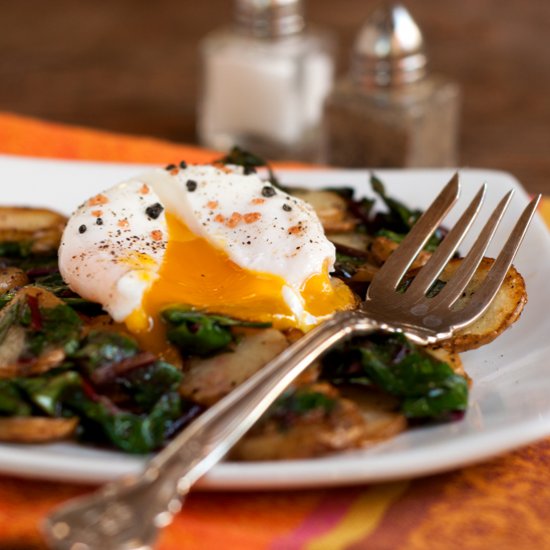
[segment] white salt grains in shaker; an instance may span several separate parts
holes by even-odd
[[[320,152],[320,124],[324,100],[332,88],[334,67],[332,40],[328,34],[319,30],[305,28],[302,0],[235,0],[235,19],[233,27],[216,31],[205,37],[200,46],[203,76],[198,109],[198,132],[201,143],[208,147],[224,151],[236,145],[271,159],[282,158],[308,160],[318,160]]]

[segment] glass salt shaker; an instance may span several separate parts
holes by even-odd
[[[362,27],[355,42],[349,74],[337,83],[325,106],[323,160],[334,165],[349,167],[432,167],[456,165],[460,99],[459,86],[443,76],[430,74],[427,69],[427,61],[422,34],[407,9],[399,4],[385,3],[375,10]]]
[[[333,43],[329,34],[318,29],[306,27],[302,0],[235,0],[234,27],[215,31],[205,37],[200,47],[203,75],[198,112],[198,132],[200,142],[205,146],[219,150],[228,150],[235,144],[269,159],[283,158],[305,160],[320,160],[320,127],[324,100],[332,88],[334,67]]]

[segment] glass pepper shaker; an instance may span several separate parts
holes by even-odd
[[[349,74],[337,83],[325,106],[323,160],[334,165],[349,167],[435,167],[456,165],[460,98],[458,85],[443,76],[430,74],[427,69],[427,61],[422,34],[407,9],[400,4],[384,3],[373,12],[362,27],[355,42]]]
[[[232,28],[217,30],[204,38],[200,47],[203,75],[198,112],[198,128],[199,140],[203,145],[220,150],[227,150],[236,144],[269,159],[288,158],[306,160],[319,160],[321,144],[320,127],[324,100],[333,86],[334,63],[332,38],[326,32],[305,26],[303,2],[299,0],[235,0],[234,23]]]

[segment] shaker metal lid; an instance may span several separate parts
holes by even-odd
[[[235,18],[236,26],[239,32],[260,38],[275,38],[295,34],[303,30],[305,25],[302,0],[235,0]]]
[[[399,85],[414,82],[424,77],[426,73],[427,58],[424,49],[424,41],[421,31],[407,9],[401,3],[385,2],[373,11],[362,27],[356,39],[352,55],[351,74],[352,78],[356,84],[369,87]]]

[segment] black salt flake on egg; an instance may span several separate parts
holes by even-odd
[[[150,218],[153,219],[157,219],[161,214],[163,212],[164,208],[161,204],[157,202],[152,205],[148,206],[145,211],[146,215]]]
[[[263,187],[261,192],[262,196],[269,198],[269,197],[273,197],[276,193],[276,191],[274,187],[267,185]]]

